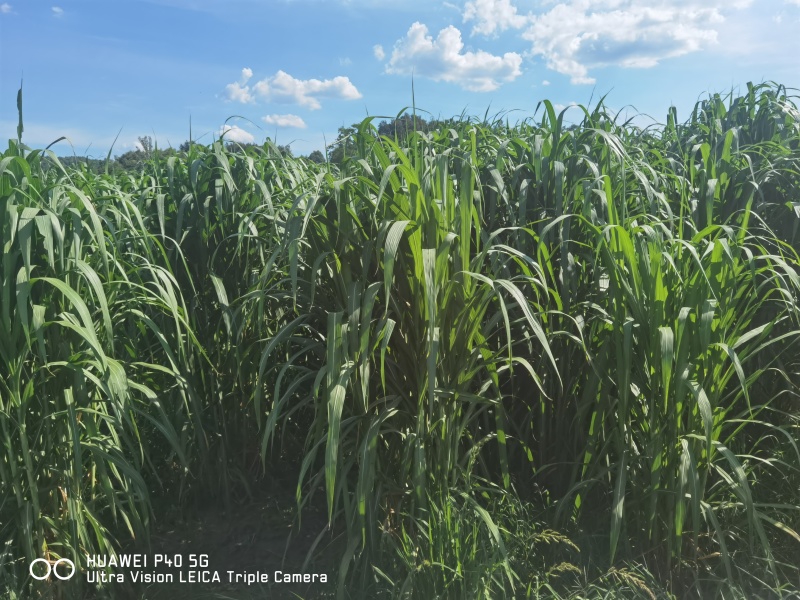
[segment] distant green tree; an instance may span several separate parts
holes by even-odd
[[[103,159],[97,159],[79,156],[63,156],[58,159],[61,164],[64,168],[77,168],[82,170],[85,169],[90,172],[97,174],[104,174],[106,161]],[[46,169],[55,168],[55,162],[48,157],[44,157],[43,164]],[[109,171],[113,172],[115,166],[113,160],[110,165]]]
[[[152,154],[154,146],[151,136],[139,136],[138,140],[142,150],[147,157],[148,157]]]
[[[252,142],[232,142],[225,143],[225,149],[232,152],[237,151],[242,149],[246,150],[250,148],[262,148],[259,144]]]
[[[378,124],[378,134],[382,136],[386,136],[392,139],[396,139],[401,142],[407,139],[408,135],[414,131],[426,132],[432,129],[431,124],[417,115],[416,120],[413,115],[406,113],[401,116],[390,121],[383,121]]]
[[[455,119],[443,120],[434,120],[428,121],[418,116],[405,113],[399,117],[390,121],[381,121],[377,127],[377,134],[398,141],[402,147],[409,135],[415,131],[425,133],[445,127],[453,127],[456,123]],[[328,157],[330,162],[339,164],[346,158],[358,154],[354,136],[360,124],[356,123],[349,127],[339,127],[337,138],[332,144],[328,145]]]
[[[337,164],[341,164],[346,157],[354,156],[356,153],[356,144],[353,137],[356,133],[358,124],[355,124],[350,127],[339,127],[337,138],[333,143],[328,146],[328,157],[330,162]]]
[[[307,158],[312,162],[320,164],[325,162],[325,157],[320,150],[314,150],[309,154]]]
[[[109,170],[118,171],[116,170],[136,171],[140,170],[146,162],[151,159],[162,159],[177,155],[179,151],[171,147],[164,149],[156,149],[155,144],[151,136],[139,136],[138,142],[139,147],[116,156]],[[184,146],[188,151],[188,141],[179,147],[183,151]],[[103,160],[103,171],[105,167],[105,163]]]
[[[115,161],[122,170],[131,171],[139,170],[147,158],[143,150],[136,149],[124,153],[115,157]]]

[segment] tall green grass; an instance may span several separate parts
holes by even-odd
[[[44,172],[42,151],[29,152],[12,142],[1,163],[0,224],[3,242],[0,325],[2,459],[0,464],[3,486],[0,534],[5,545],[4,561],[12,561],[11,573],[27,573],[27,564],[36,557],[82,556],[85,551],[107,552],[118,545],[117,532],[125,530],[131,535],[146,535],[150,519],[149,492],[144,473],[155,474],[153,460],[162,463],[165,457],[151,457],[150,440],[185,466],[187,440],[181,434],[181,425],[199,411],[185,378],[198,343],[189,324],[185,298],[173,271],[162,257],[165,248],[146,227],[140,202],[113,182],[60,171],[56,157],[49,155],[55,167]]]
[[[323,501],[330,526],[315,539],[341,538],[338,579],[341,597],[596,597],[608,593],[689,597],[785,596],[798,588],[798,367],[800,115],[785,87],[762,83],[740,97],[713,96],[697,105],[685,124],[670,110],[666,124],[645,129],[617,121],[600,101],[573,128],[545,101],[539,118],[517,124],[465,118],[400,139],[380,137],[370,118],[360,124],[347,147],[356,149],[340,166],[287,157],[269,141],[261,148],[193,145],[184,157],[152,158],[141,172],[97,176],[81,168],[64,170],[54,155],[12,141],[0,162],[0,229],[3,241],[0,349],[0,417],[4,443],[0,469],[0,538],[6,546],[0,568],[14,589],[32,589],[25,572],[32,557],[72,557],[116,549],[131,535],[144,538],[164,498],[186,503],[203,496],[230,503],[251,492],[262,468],[298,453],[297,506]]]

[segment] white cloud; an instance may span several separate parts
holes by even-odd
[[[244,67],[241,72],[241,77],[239,81],[226,85],[226,96],[229,101],[234,101],[242,103],[251,103],[255,100],[250,92],[250,88],[246,84],[252,77],[253,73],[250,68]]]
[[[224,135],[225,140],[230,142],[247,143],[252,143],[256,140],[253,135],[235,125],[231,126],[229,125],[225,125],[219,128],[218,135],[221,139]]]
[[[517,53],[509,52],[502,56],[496,56],[484,51],[463,51],[464,47],[460,31],[452,26],[442,29],[435,40],[428,33],[427,26],[416,21],[410,28],[405,37],[395,44],[390,61],[386,67],[386,72],[396,74],[417,74],[434,80],[454,83],[469,91],[491,91],[496,89],[504,82],[512,81],[521,74],[520,66],[523,58]]]
[[[4,4],[0,4],[0,13],[5,14],[11,13],[12,11],[12,6],[8,3],[2,3]]]
[[[228,100],[243,103],[252,103],[254,99],[250,92],[249,86],[243,86],[238,83],[231,83],[226,86],[226,96]]]
[[[550,81],[546,80],[546,79],[541,82],[541,85],[546,86],[550,86]]]
[[[563,111],[567,108],[578,106],[579,105],[575,102],[573,101],[569,103],[565,105],[566,104],[557,103],[553,104],[554,109],[559,112]]]
[[[56,6],[52,6],[51,9],[52,13],[55,18],[61,18],[64,14],[64,10],[60,7]]]
[[[376,58],[380,61],[384,60],[385,58],[385,52],[383,48],[380,44],[377,44],[373,46],[373,53],[375,57]]]
[[[348,66],[352,65],[352,61],[349,57],[345,57],[343,58],[339,58],[339,65],[342,66]]]
[[[463,18],[464,22],[471,21],[477,21],[472,30],[472,35],[479,34],[490,36],[510,28],[518,29],[524,27],[527,21],[526,17],[517,14],[517,8],[508,0],[471,0],[464,6]]]
[[[293,114],[272,114],[262,117],[262,120],[268,124],[280,127],[303,128],[308,127],[301,117]]]
[[[594,83],[595,79],[589,75],[590,69],[613,65],[636,68],[647,68],[655,66],[662,60],[683,55],[703,49],[717,41],[717,26],[725,20],[724,12],[749,6],[752,0],[724,3],[718,0],[673,0],[656,5],[646,4],[633,0],[569,0],[555,5],[546,12],[530,17],[530,24],[522,36],[532,42],[532,54],[542,56],[550,69],[570,76],[572,83]]]
[[[257,82],[253,87],[253,91],[262,99],[273,102],[296,104],[315,110],[321,108],[319,98],[327,98],[351,100],[361,98],[361,94],[347,77],[339,76],[326,80],[311,79],[303,80],[295,78],[280,69],[275,75]]]
[[[340,76],[327,80],[310,79],[306,80],[297,79],[281,70],[277,72],[274,76],[263,79],[250,86],[248,83],[254,74],[250,68],[243,68],[240,80],[227,85],[225,95],[228,100],[243,103],[254,103],[257,97],[263,100],[284,103],[292,103],[307,107],[313,110],[322,108],[318,98],[357,99],[362,97],[360,93],[352,83],[348,77]]]

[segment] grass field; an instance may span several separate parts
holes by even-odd
[[[278,570],[288,537],[292,569],[329,573],[330,585],[293,590],[304,597],[383,598],[786,598],[800,595],[800,345],[800,114],[788,89],[761,83],[740,97],[709,96],[683,121],[671,110],[664,125],[643,130],[610,115],[601,101],[570,128],[549,102],[541,103],[536,118],[510,127],[503,119],[458,119],[431,132],[414,132],[405,139],[378,138],[372,119],[361,122],[342,164],[318,163],[285,155],[269,141],[254,149],[216,142],[167,159],[155,151],[140,171],[98,175],[79,165],[64,169],[53,152],[25,147],[20,97],[20,128],[0,160],[0,593],[10,598],[163,597],[168,590],[29,577],[33,559],[71,558],[82,571],[89,555],[180,547],[181,535],[233,559],[241,544]],[[208,587],[187,597],[272,597],[273,589]],[[237,525],[241,533],[204,536],[200,532]]]

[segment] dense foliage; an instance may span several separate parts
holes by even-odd
[[[800,590],[800,453],[798,336],[800,332],[800,113],[783,87],[764,83],[740,97],[709,97],[681,124],[673,109],[664,126],[644,130],[615,120],[600,103],[569,129],[548,101],[541,104],[541,119],[516,125],[464,119],[415,130],[413,119],[402,121],[402,131],[382,132],[367,119],[340,140],[341,164],[293,157],[277,147],[191,146],[186,152],[149,158],[139,170],[106,174],[64,166],[53,154],[11,141],[0,162],[0,428],[0,587],[21,595],[66,593],[54,583],[29,580],[26,566],[36,556],[75,558],[117,548],[130,535],[146,539],[155,495],[181,502],[199,493],[233,501],[252,478],[255,456],[264,466],[299,453],[297,495],[301,509],[321,490],[333,536],[343,533],[338,580],[343,597],[668,597],[782,597]]]

